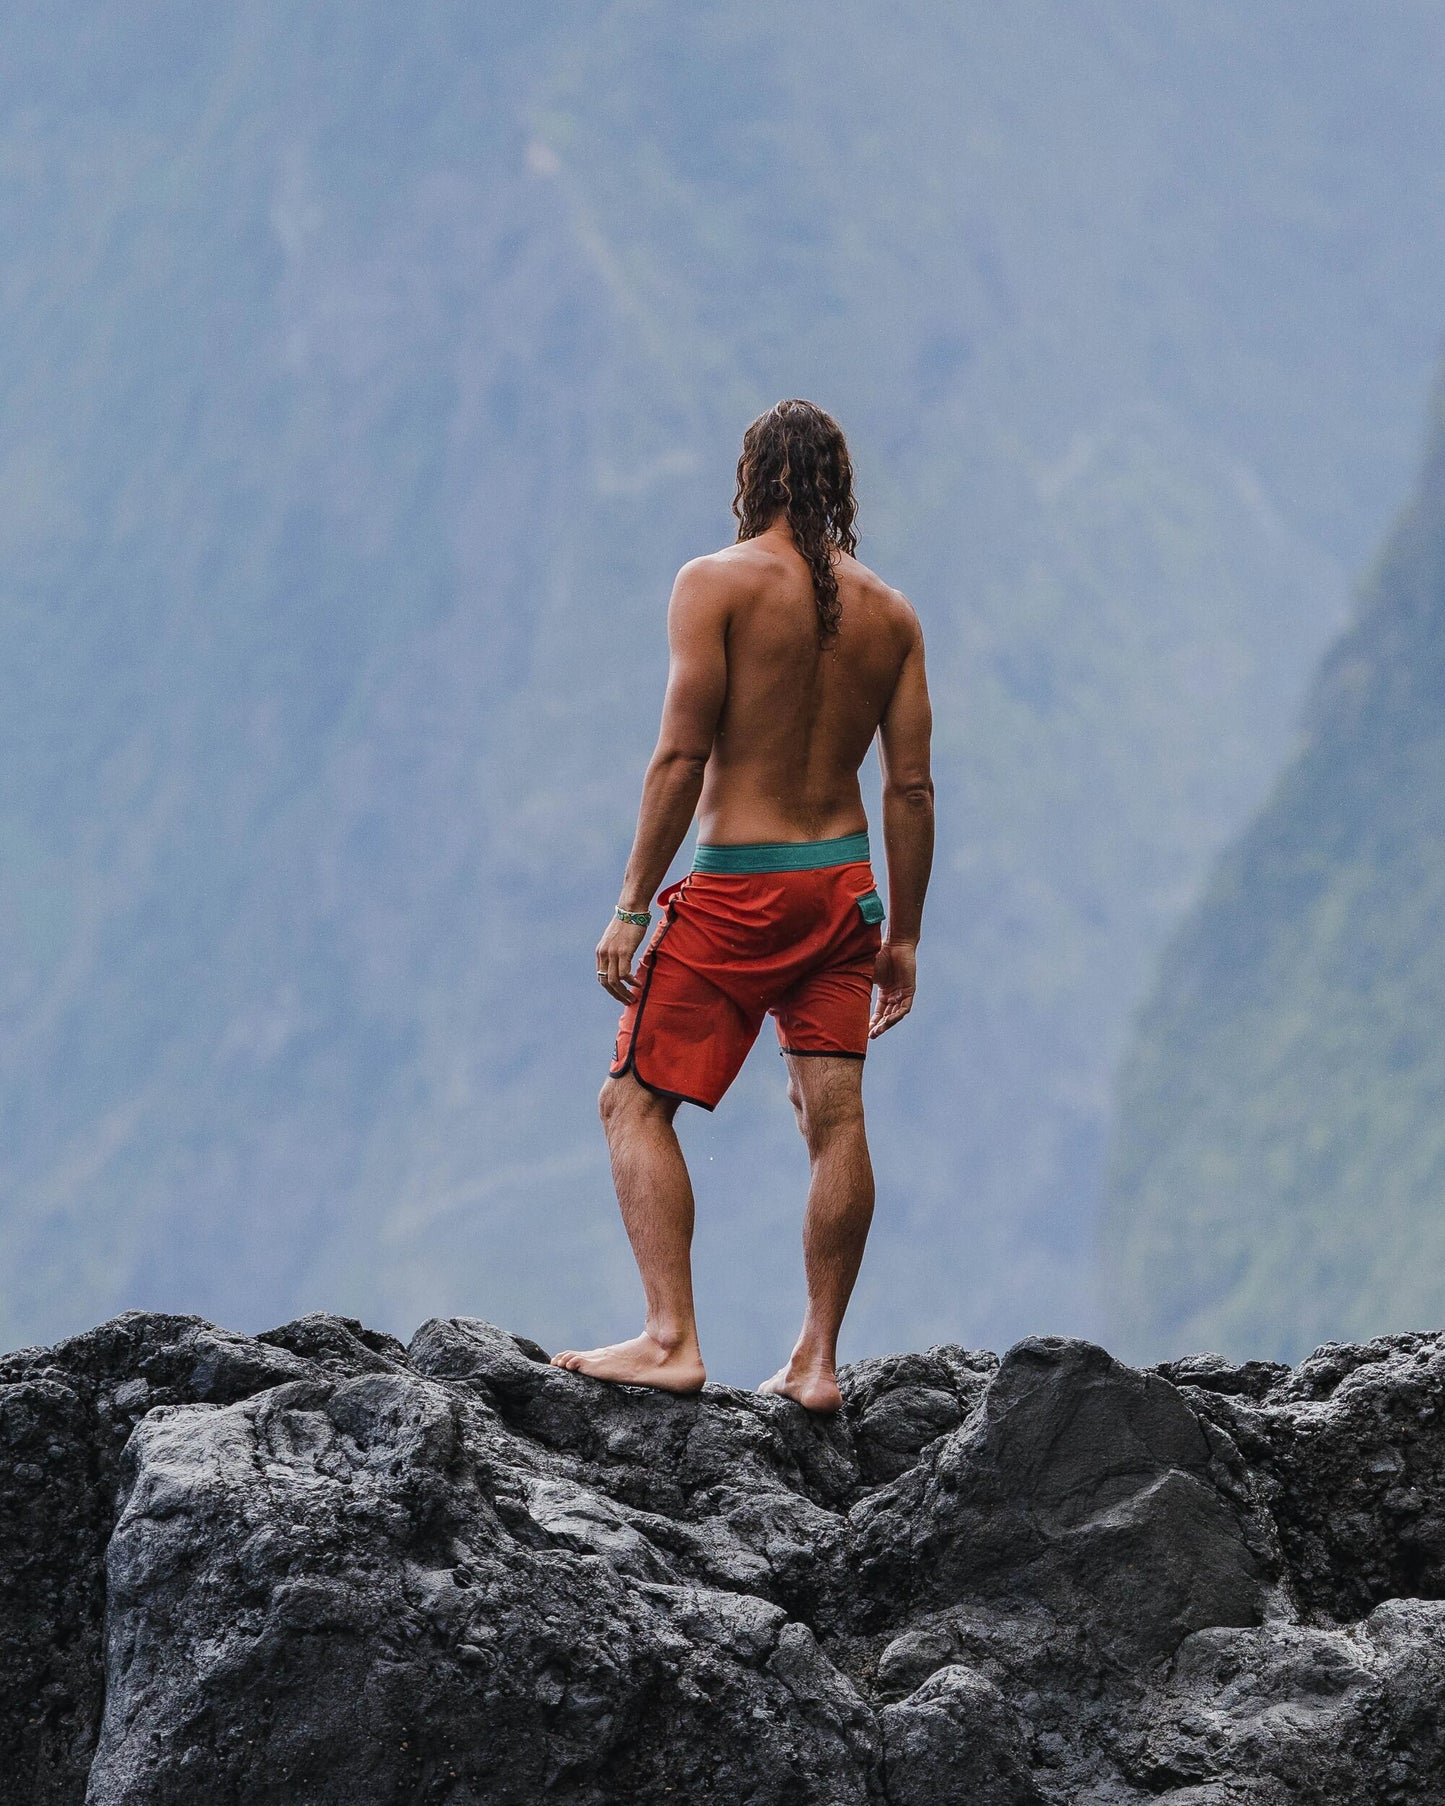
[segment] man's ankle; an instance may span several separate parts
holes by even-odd
[[[799,1373],[815,1374],[819,1373],[836,1374],[836,1355],[823,1343],[812,1343],[800,1341],[795,1347],[789,1360],[789,1368]]]
[[[649,1322],[644,1326],[644,1333],[668,1356],[697,1350],[697,1339],[695,1326],[677,1325],[662,1326]]]

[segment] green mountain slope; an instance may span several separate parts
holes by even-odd
[[[1358,621],[1327,658],[1310,705],[1304,745],[1261,814],[1222,861],[1202,903],[1169,952],[1122,1075],[1119,1135],[1105,1225],[1112,1323],[1140,1353],[1184,1345],[1295,1358],[1326,1337],[1361,1337],[1440,1320],[1445,1311],[1445,700],[1445,390],[1418,489],[1366,588]]]
[[[940,850],[916,1012],[869,1066],[882,1201],[851,1350],[1094,1326],[1091,1254],[1109,1078],[1149,964],[1211,859],[1278,770],[1305,681],[1344,617],[1345,583],[1406,477],[1405,433],[1435,345],[1445,246],[1423,231],[1445,163],[1438,8],[1402,3],[1384,29],[1324,0],[1305,36],[1290,5],[1046,1],[940,9],[579,0],[554,6],[258,0],[214,10],[163,0],[14,6],[0,63],[0,1289],[0,1341],[48,1340],[130,1303],[198,1309],[246,1329],[321,1303],[403,1330],[432,1310],[479,1310],[550,1340],[608,1335],[636,1298],[592,1107],[613,1027],[589,955],[618,879],[662,681],[661,609],[676,565],[725,539],[739,428],[780,393],[815,394],[850,428],[862,477],[862,553],[914,596],[928,629],[939,726]],[[686,1125],[700,1176],[703,1306],[720,1373],[746,1379],[794,1309],[802,1163],[772,1057],[759,1054],[719,1117]]]

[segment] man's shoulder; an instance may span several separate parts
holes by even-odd
[[[921,633],[916,611],[907,596],[855,557],[848,555],[847,562],[850,576],[862,594],[897,628],[909,634]]]
[[[750,542],[744,542],[694,557],[680,567],[676,581],[676,590],[698,595],[725,597],[739,593],[754,585],[768,564],[768,554],[761,551]]]

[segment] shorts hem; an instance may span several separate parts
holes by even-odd
[[[842,1058],[860,1061],[866,1060],[866,1051],[857,1052],[833,1049],[801,1049],[780,1043],[780,1053],[796,1057]]]
[[[615,1079],[631,1074],[644,1089],[655,1095],[672,1101],[688,1103],[710,1112],[715,1110],[716,1104],[662,1087],[645,1079],[637,1069],[634,1058],[630,1052],[628,1058],[621,1067],[609,1068],[608,1077]]]

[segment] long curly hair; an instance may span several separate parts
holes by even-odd
[[[839,552],[854,553],[857,543],[852,465],[843,431],[828,414],[806,399],[781,400],[747,427],[737,468],[737,489],[732,509],[739,522],[738,542],[758,536],[784,511],[794,540],[812,575],[820,640],[825,643],[837,635],[841,609],[834,559]]]

